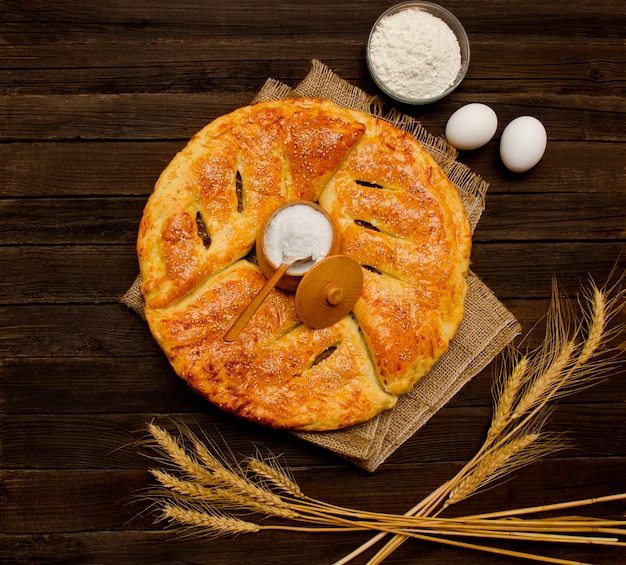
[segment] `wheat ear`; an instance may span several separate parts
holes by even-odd
[[[547,447],[532,449],[530,448],[539,441],[540,433],[530,433],[503,444],[498,448],[486,453],[473,470],[468,474],[451,490],[444,507],[457,503],[467,498],[489,483],[536,458],[538,451],[551,451]]]
[[[286,471],[285,471],[276,464],[272,464],[260,459],[251,457],[246,460],[246,468],[255,475],[261,478],[265,483],[273,486],[279,490],[298,498],[303,498],[305,497],[299,486]]]
[[[206,487],[191,481],[185,480],[164,471],[156,470],[150,470],[150,472],[160,484],[171,492],[170,499],[179,500],[177,495],[181,495],[181,502],[190,499],[205,504],[209,504],[215,508],[240,510],[244,508],[249,510],[287,518],[292,518],[292,513],[276,507],[260,503],[226,488],[216,487]]]
[[[180,443],[166,431],[151,424],[150,430],[160,445],[168,450],[174,463],[185,473],[205,487],[220,487],[216,492],[221,492],[229,502],[239,499],[239,506],[286,518],[297,518],[297,513],[289,508],[288,504],[274,493],[253,483],[246,478],[240,468],[229,468],[210,452],[206,446],[189,430],[185,428],[184,433],[192,443],[196,457],[191,456]],[[205,493],[207,499],[212,495]]]
[[[527,355],[523,355],[514,366],[507,378],[499,378],[500,389],[496,397],[496,401],[491,425],[488,431],[487,440],[490,444],[510,422],[513,414],[517,398],[519,394],[525,376],[527,372],[529,360]]]
[[[525,387],[515,409],[507,419],[506,415],[510,408],[509,399],[501,401],[500,414],[491,419],[493,430],[473,460],[469,462],[455,478],[461,480],[472,471],[494,442],[507,442],[544,416],[549,402],[590,384],[590,370],[578,371],[579,367],[593,358],[600,346],[612,335],[607,329],[607,324],[621,309],[626,290],[618,290],[612,300],[606,300],[606,293],[595,287],[587,309],[582,309],[588,328],[587,337],[582,347],[577,346],[574,339],[568,339],[568,327],[564,320],[556,282],[554,280],[551,305],[548,314],[545,339],[542,346],[525,368],[527,375],[523,378]],[[368,565],[378,564],[407,539],[397,534],[369,561]],[[346,563],[383,536],[379,534],[355,550],[339,563]],[[422,514],[423,505],[418,505],[407,514],[428,515],[435,511],[438,501],[436,501]],[[617,335],[623,331],[621,324],[612,332]],[[593,369],[597,371],[607,367],[597,363]],[[435,515],[450,504],[448,497],[441,508]],[[503,431],[515,420],[519,420],[507,432]],[[623,277],[610,289],[615,292]],[[494,433],[497,428],[502,435]],[[511,385],[512,391],[518,385]],[[449,484],[455,483],[454,478]]]
[[[200,484],[182,479],[170,473],[161,470],[151,469],[150,472],[159,483],[167,489],[179,494],[202,500],[208,500],[214,498],[214,489],[206,487]]]
[[[231,516],[219,515],[214,514],[201,510],[192,508],[188,508],[168,502],[165,502],[160,505],[160,520],[167,520],[174,523],[202,531],[202,534],[208,537],[216,537],[226,535],[235,535],[243,533],[254,533],[260,531],[262,527],[257,524],[239,519]]]
[[[211,472],[195,459],[189,455],[182,442],[172,436],[165,430],[154,424],[150,423],[148,429],[160,448],[169,458],[169,462],[172,463],[188,476],[200,481],[205,484],[212,484],[213,478]]]
[[[607,319],[608,313],[606,296],[595,284],[590,291],[591,295],[588,299],[591,306],[589,313],[586,313],[587,319],[588,333],[577,361],[578,366],[585,364],[589,361],[605,339],[605,331],[608,320]]]
[[[545,368],[541,367],[537,370],[534,380],[520,399],[511,417],[513,421],[521,417],[537,407],[543,405],[556,389],[563,381],[563,375],[567,368],[571,366],[572,356],[576,348],[576,343],[572,340],[566,340],[558,349],[554,358]],[[540,357],[540,364],[544,362],[543,356]]]

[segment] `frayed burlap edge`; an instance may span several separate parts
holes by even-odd
[[[368,471],[374,471],[437,412],[466,384],[495,358],[499,353],[521,330],[514,317],[473,273],[469,273],[464,319],[448,350],[435,365],[430,373],[418,382],[411,392],[401,397],[396,406],[368,422],[343,430],[320,433],[294,432],[297,437],[330,450]],[[455,186],[464,203],[472,231],[475,229],[484,208],[488,183],[456,160],[457,152],[443,138],[434,136],[427,132],[418,121],[391,108],[387,110],[382,99],[368,94],[338,76],[321,62],[314,60],[310,71],[302,82],[294,88],[273,79],[268,79],[252,102],[267,101],[297,96],[329,99],[339,105],[366,112],[389,121],[397,127],[414,135],[433,156]],[[120,300],[145,319],[140,289],[141,277],[139,276]]]

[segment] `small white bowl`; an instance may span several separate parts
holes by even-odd
[[[454,15],[439,5],[428,2],[404,2],[388,9],[380,16],[372,28],[368,41],[366,55],[368,69],[375,83],[385,94],[399,102],[414,105],[423,105],[432,103],[443,98],[455,90],[465,77],[469,66],[470,56],[470,49],[468,37],[462,25]],[[372,60],[372,38],[376,33],[380,33],[379,26],[382,20],[407,9],[417,9],[428,13],[444,22],[454,34],[458,43],[460,52],[460,67],[452,82],[436,94],[426,97],[415,96],[408,92],[399,92],[386,83],[376,69],[380,67],[380,63]],[[409,72],[411,68],[412,60],[404,60],[405,69]],[[416,28],[415,33],[419,34],[420,30]]]

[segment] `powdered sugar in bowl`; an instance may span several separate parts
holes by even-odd
[[[428,2],[404,2],[389,9],[380,16],[372,28],[367,45],[367,65],[373,80],[384,93],[402,103],[420,105],[432,103],[450,94],[463,80],[469,67],[470,49],[466,32],[457,18],[442,6]]]
[[[256,243],[256,253],[259,266],[264,275],[269,279],[289,256],[296,259],[309,258],[293,264],[275,285],[285,290],[294,291],[305,273],[321,260],[341,252],[341,241],[338,229],[330,215],[318,205],[310,201],[296,200],[287,203],[280,207],[265,220],[258,235]]]

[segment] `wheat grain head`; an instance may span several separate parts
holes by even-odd
[[[247,468],[252,474],[261,479],[263,483],[274,487],[280,491],[284,492],[298,498],[306,498],[299,486],[286,470],[282,469],[275,460],[264,460],[257,458],[249,457],[245,462]]]
[[[183,506],[176,503],[168,502],[163,502],[159,507],[160,514],[156,521],[165,520],[174,525],[190,528],[194,535],[200,535],[211,538],[230,535],[237,535],[243,533],[254,533],[261,530],[261,526],[252,522],[246,521],[230,516],[224,515],[198,508],[192,508]]]

